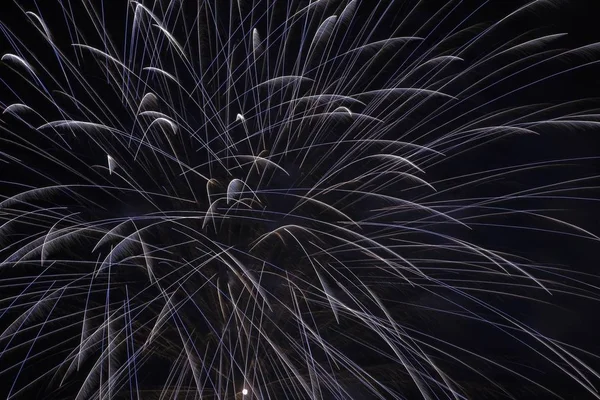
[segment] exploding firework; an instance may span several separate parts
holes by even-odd
[[[598,151],[585,138],[599,128],[600,113],[591,82],[582,75],[599,64],[600,46],[549,28],[551,17],[572,9],[547,1],[496,6],[487,2],[416,2],[340,0],[239,1],[48,1],[41,4],[17,0],[0,17],[2,44],[0,238],[0,371],[5,398],[144,399],[460,399],[575,395],[599,398],[595,351],[565,332],[562,309],[594,305],[599,298],[597,279],[567,252],[598,244],[592,224],[585,216],[597,193],[593,168]]]

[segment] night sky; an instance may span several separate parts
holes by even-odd
[[[554,222],[516,213],[476,219],[477,212],[466,208],[451,215],[472,224],[472,230],[453,224],[439,224],[435,232],[461,238],[494,251],[510,253],[546,269],[537,276],[557,282],[550,294],[538,287],[510,277],[496,285],[469,283],[473,294],[547,337],[582,349],[574,353],[596,371],[600,371],[600,271],[599,242],[570,229],[571,235],[547,232],[557,228]],[[442,161],[427,165],[426,179],[444,194],[439,200],[458,203],[467,199],[499,197],[559,182],[570,181],[560,196],[539,194],[535,199],[515,198],[501,204],[511,210],[550,210],[546,214],[600,236],[600,177],[600,151],[600,127],[582,129],[537,128],[539,135],[509,135],[493,141],[480,140]],[[528,347],[532,340],[521,332],[510,335],[464,311],[473,308],[482,319],[499,322],[498,317],[447,289],[439,288],[424,291],[407,286],[398,290],[375,273],[367,275],[390,305],[391,314],[404,325],[473,353],[462,353],[460,361],[451,360],[438,353],[437,360],[465,390],[469,399],[502,399],[511,398],[460,363],[468,364],[511,393],[514,399],[591,399],[596,398],[534,350],[543,350],[543,345]],[[524,85],[565,69],[571,60],[540,64],[478,95],[426,126],[433,128],[458,116],[449,126],[457,126],[496,110],[507,110],[536,102],[552,104],[587,98],[600,110],[600,50],[594,49],[582,57],[592,64],[523,89]],[[600,41],[600,2],[582,0],[557,2],[509,21],[478,45],[462,54],[467,63],[473,63],[492,47],[497,47],[515,32],[569,33],[552,48],[568,49]],[[47,180],[29,171],[29,167],[76,184],[82,180],[21,146],[6,130],[20,133],[24,141],[39,140],[29,128],[9,115],[0,116],[0,162],[0,180],[34,186],[47,185]],[[422,398],[400,367],[349,341],[341,346],[360,365],[373,366],[373,375],[395,388],[406,400]],[[496,21],[525,2],[496,0],[460,2],[441,24],[440,33],[468,19],[470,25]],[[21,11],[10,0],[0,6],[0,22],[10,28],[41,59],[53,57],[47,45],[41,44]],[[20,313],[10,309],[11,297],[20,291],[10,285],[23,274],[21,270],[4,266],[0,268],[0,329],[7,328]],[[65,357],[73,347],[61,347],[56,337],[43,340],[35,349],[57,347],[21,373],[20,385]],[[118,99],[107,86],[103,71],[90,57],[80,71],[123,120],[129,116],[118,114]],[[82,378],[76,375],[72,383],[61,389],[45,380],[18,399],[72,399]],[[95,198],[108,206],[107,215],[130,216],[151,212],[132,197],[110,198]],[[30,94],[30,88],[17,82],[13,69],[0,62],[0,104],[3,108],[15,101],[9,86]],[[56,43],[67,48],[70,41],[61,10],[39,1],[43,16],[51,23]],[[112,39],[121,44],[126,19],[121,9],[105,3],[106,22]],[[396,1],[391,7],[376,34],[384,38],[391,33],[380,27],[396,27],[414,2]],[[425,21],[447,2],[426,1],[405,26],[403,33],[419,31],[418,21]],[[79,159],[90,165],[105,163],[106,156],[91,145],[70,140]],[[545,167],[519,170],[473,184],[469,183],[479,172],[537,163]],[[139,378],[150,386],[168,374],[163,358],[149,360],[152,372]],[[339,326],[325,329],[327,336],[347,333],[368,340],[372,336],[352,325],[352,321],[342,321]],[[24,351],[1,353],[11,342],[0,340],[0,370],[23,361]],[[482,362],[475,354],[505,365],[557,393],[557,397],[491,363]],[[291,179],[306,179],[303,171],[290,162],[291,177],[275,176],[273,186],[285,187]],[[481,279],[481,275],[473,276],[455,271],[435,271],[439,280]],[[346,384],[356,400],[376,398],[352,379]],[[432,260],[446,253],[409,248],[404,256]],[[15,369],[0,375],[0,399],[12,389]],[[67,162],[77,163],[71,156],[40,139],[39,144]],[[382,204],[365,201],[349,207],[355,215]],[[60,255],[73,258],[85,250],[78,242]],[[143,276],[127,272],[119,278],[143,286]],[[405,124],[400,124],[384,137],[393,141],[401,137]],[[0,32],[0,54],[12,52],[11,45]],[[2,199],[19,191],[12,185],[0,185]],[[496,72],[491,65],[477,71],[479,79]],[[278,260],[293,263],[294,254],[275,255]],[[34,1],[19,1],[25,10],[36,10]],[[369,8],[363,0],[357,18],[364,18]],[[156,185],[150,179],[136,176],[141,186]],[[600,378],[587,374],[592,385],[600,389]],[[275,280],[264,283],[275,292],[281,283]],[[45,105],[33,98],[28,104],[37,110]],[[415,113],[416,121],[406,121],[407,127],[428,116]],[[22,235],[33,231],[26,227],[10,234]],[[52,74],[61,74],[55,63],[49,64]],[[419,198],[420,191],[407,191],[409,198]],[[197,331],[209,331],[208,326],[198,322]],[[65,314],[78,309],[77,302],[70,309],[63,305]],[[571,285],[577,288],[576,295],[565,293]],[[202,120],[191,109],[189,120]],[[358,252],[342,255],[351,262]],[[460,80],[450,90],[460,93]],[[422,264],[425,268],[434,267],[433,260]],[[8,159],[5,154],[18,158],[21,164]],[[63,333],[75,335],[79,326]],[[289,203],[274,204],[284,211]],[[3,237],[0,246],[5,246],[11,239]],[[423,239],[417,234],[409,237],[416,241]],[[164,240],[178,240],[175,233]],[[576,105],[566,113],[579,112]],[[387,63],[373,68],[391,68]],[[1,260],[8,255],[0,249]],[[397,56],[391,64],[403,61]],[[512,295],[500,294],[501,288]],[[398,193],[406,189],[397,185]],[[85,218],[87,209],[80,207]],[[470,15],[481,4],[481,10]],[[516,228],[530,225],[533,229]]]

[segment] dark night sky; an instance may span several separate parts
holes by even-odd
[[[456,184],[453,177],[478,171],[538,161],[600,156],[600,129],[583,131],[551,131],[539,136],[513,137],[496,141],[428,169],[427,176],[430,181],[441,182],[439,187],[449,187]],[[488,298],[505,311],[532,327],[557,340],[573,344],[592,354],[582,356],[595,370],[600,371],[600,354],[600,315],[598,301],[555,293],[552,297],[535,292],[549,304],[535,303],[518,298],[501,298],[492,294]],[[495,330],[478,323],[440,313],[407,317],[410,321],[431,318],[428,328],[432,335],[440,334],[456,345],[467,347],[476,353],[511,362],[515,360],[515,368],[551,386],[566,399],[583,400],[592,397],[556,369],[548,369],[543,359],[528,358],[531,365],[522,365],[521,359],[527,350],[506,339]],[[599,298],[600,282],[598,242],[586,239],[496,227],[482,228],[469,238],[477,243],[524,256],[541,264],[553,265],[588,274],[589,283],[597,287],[589,289]],[[549,8],[547,12],[525,16],[503,29],[528,30],[543,26],[546,32],[570,32],[563,42],[565,48],[600,41],[600,0],[563,1],[559,13]],[[600,97],[600,63],[507,97],[495,105],[495,109],[537,102],[556,102],[583,98]],[[498,180],[452,192],[455,198],[486,197],[576,177],[600,175],[599,160],[588,159],[557,168],[550,168],[510,175]],[[535,207],[561,210],[552,215],[566,220],[600,235],[600,207],[597,201],[575,202],[570,200],[538,199]],[[519,379],[493,370],[488,375],[515,392],[518,399],[549,398],[532,390]],[[479,13],[475,21],[494,21],[523,2],[496,0]],[[19,32],[34,47],[34,40],[27,36],[27,25],[14,23],[22,16],[11,3],[0,10],[0,20]],[[472,399],[496,398],[486,383],[466,374],[464,378],[477,394]],[[444,307],[434,295],[410,293],[401,300],[422,306]],[[516,87],[546,72],[538,69],[506,84]],[[0,165],[0,180],[18,180],[17,172]],[[568,192],[574,196],[583,196],[600,199],[600,189]],[[497,220],[497,224],[514,225],[525,222],[519,215]],[[0,397],[13,382],[0,375]],[[517,200],[509,204],[515,208],[533,207],[524,200]],[[123,23],[122,14],[110,21],[109,26],[117,28]],[[458,23],[463,14],[457,14],[446,22],[449,26]],[[31,163],[37,162],[32,155],[25,152],[18,155]],[[0,36],[0,51],[3,55],[10,48]],[[436,10],[442,2],[426,2],[426,9]],[[465,11],[481,1],[464,2]],[[17,153],[17,148],[0,148],[0,152]],[[84,156],[93,159],[99,155],[81,150]],[[589,59],[600,59],[600,52],[596,51]],[[0,100],[4,101],[5,87],[1,86]],[[0,79],[4,78],[5,67],[0,65]],[[498,87],[498,94],[506,93],[506,86]],[[551,228],[551,224],[540,223],[539,228]],[[485,96],[492,97],[497,94],[490,90]],[[599,185],[599,179],[587,184]],[[591,383],[600,386],[600,378]],[[501,31],[494,39],[502,40]],[[136,212],[134,207],[123,212]],[[8,361],[0,359],[0,367]],[[410,392],[406,398],[416,398]],[[113,12],[107,6],[107,15]],[[44,46],[39,52],[48,52]],[[0,326],[6,325],[0,317]],[[0,194],[6,194],[0,186]],[[447,233],[454,234],[453,227]],[[524,290],[521,295],[530,295]],[[115,36],[122,35],[122,29]]]

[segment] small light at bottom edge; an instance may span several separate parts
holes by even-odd
[[[244,388],[243,390],[242,388],[242,395],[244,395],[244,396],[248,394],[248,389]]]

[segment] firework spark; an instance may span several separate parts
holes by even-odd
[[[552,256],[533,258],[535,243],[598,243],[596,233],[561,210],[594,204],[595,175],[576,168],[596,162],[595,153],[570,153],[566,147],[554,158],[528,150],[555,135],[586,134],[600,128],[599,104],[578,94],[561,99],[560,83],[600,64],[600,44],[569,42],[567,34],[528,25],[527,19],[560,12],[558,2],[534,1],[497,11],[488,23],[490,4],[455,1],[440,3],[344,0],[244,1],[50,1],[43,4],[15,0],[12,11],[0,15],[2,106],[0,220],[0,366],[6,398],[143,399],[367,399],[519,397],[532,393],[560,396],[561,387],[600,400],[594,353],[553,336],[557,323],[544,330],[516,309],[561,303],[560,298],[575,298],[589,305],[600,299],[596,279],[581,269],[558,266]],[[554,383],[542,379],[540,369],[559,377]]]

